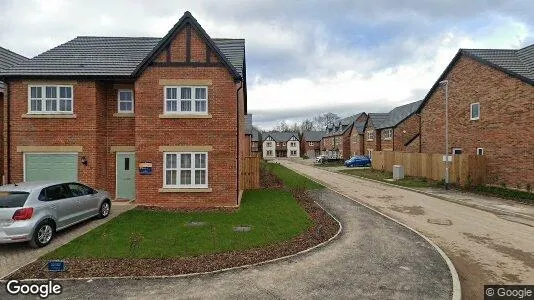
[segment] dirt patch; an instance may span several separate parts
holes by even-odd
[[[276,176],[270,172],[264,167],[262,165],[260,172],[260,184],[261,188],[283,188],[284,186],[283,181]]]
[[[502,277],[506,282],[517,283],[521,283],[521,281],[517,275],[508,273],[504,273]]]
[[[395,211],[411,215],[424,215],[425,213],[424,208],[420,206],[389,206],[388,208]]]
[[[522,262],[526,266],[530,268],[534,268],[534,255],[531,253],[500,244],[495,243],[494,240],[488,237],[480,236],[469,233],[463,233],[467,238],[474,241],[478,243],[484,244],[493,249],[501,253],[514,259]]]
[[[483,287],[485,283],[498,284],[502,282],[495,282],[496,274],[488,269],[471,257],[469,257],[465,251],[447,251],[448,255],[452,261],[456,269],[459,276],[461,287],[462,299],[484,299]]]
[[[65,259],[68,271],[56,273],[47,271],[47,260],[39,260],[24,267],[5,279],[16,279],[39,278],[47,279],[60,278],[129,276],[165,276],[212,271],[228,268],[248,265],[297,253],[328,240],[338,232],[339,224],[327,213],[308,197],[304,191],[293,191],[296,200],[305,210],[313,221],[314,225],[302,234],[288,241],[273,245],[241,251],[221,253],[194,257],[155,259]],[[272,178],[265,182],[271,187],[279,181]]]

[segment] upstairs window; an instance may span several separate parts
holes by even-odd
[[[478,103],[472,103],[471,105],[471,109],[470,120],[479,120],[480,118],[480,104]]]
[[[290,142],[290,147],[296,147],[296,142]]]
[[[121,113],[133,113],[134,111],[134,105],[133,90],[126,89],[122,89],[118,91],[118,112]]]
[[[314,146],[314,142],[309,142],[309,146]]]
[[[39,86],[33,85],[29,87],[29,95],[28,112],[31,114],[64,114],[73,113],[73,103],[72,86],[48,85]]]
[[[181,86],[176,87],[165,87],[165,108],[164,106],[165,113],[174,114],[207,114],[208,109],[207,96],[207,87]]]
[[[267,142],[266,145],[266,147],[272,147],[272,142]]]
[[[392,139],[392,135],[393,131],[390,127],[390,129],[385,129],[383,133],[384,139],[385,140],[390,140]]]
[[[374,132],[372,131],[368,131],[367,134],[367,140],[373,140],[374,138]]]

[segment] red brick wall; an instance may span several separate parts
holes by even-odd
[[[28,81],[17,80],[9,82],[10,95],[11,143],[10,148],[11,164],[9,168],[11,175],[11,182],[19,182],[23,180],[23,154],[16,151],[17,146],[83,146],[83,152],[79,153],[79,157],[85,156],[88,161],[88,166],[78,164],[78,174],[79,180],[98,188],[105,188],[100,179],[102,167],[99,163],[99,149],[97,149],[99,121],[103,119],[104,110],[99,107],[96,102],[97,94],[97,84],[93,81],[86,81],[78,80],[73,86],[73,109],[76,119],[54,119],[22,118],[22,115],[28,112]]]
[[[420,128],[420,115],[414,114],[399,124],[394,129],[393,133],[394,145],[394,150],[402,152],[420,152],[419,143],[420,145],[420,137],[415,138],[411,143],[406,146],[404,145],[411,140],[417,135],[419,134]],[[384,148],[384,146],[381,147]]]
[[[354,127],[353,129],[350,136],[350,151],[351,155],[363,155],[365,154],[364,147],[364,135],[358,134],[358,132]]]
[[[349,129],[345,131],[341,137],[341,144],[339,148],[340,150],[340,154],[342,159],[349,159],[351,155],[351,153],[350,148],[351,150],[350,138],[352,130],[352,128],[349,128]]]
[[[384,151],[392,151],[394,150],[393,141],[393,137],[391,139],[386,139],[384,134],[383,134],[386,129],[381,129],[380,131],[379,129],[381,141],[380,142],[381,150]],[[393,132],[392,131],[392,136],[393,136]]]
[[[495,184],[505,183],[510,187],[524,187],[528,184],[534,187],[534,121],[534,87],[520,80],[509,76],[502,72],[467,57],[461,57],[447,76],[449,82],[449,147],[461,147],[464,154],[475,154],[477,146],[484,148],[484,153],[488,161],[488,182]],[[421,118],[421,134],[422,151],[432,153],[444,153],[444,92],[440,88],[432,95],[422,111]],[[470,104],[480,102],[480,120],[470,121]]]
[[[4,152],[4,101],[4,93],[0,92],[0,185],[3,184],[2,179],[3,174]]]
[[[364,155],[368,155],[368,150],[377,151],[381,151],[381,136],[380,131],[375,129],[373,125],[371,120],[369,120],[365,130],[364,137]],[[372,140],[368,140],[367,137],[367,133],[371,131],[374,132],[374,137]]]
[[[315,152],[316,150],[320,152],[319,153],[321,152],[321,141],[301,141],[301,155],[307,155],[311,158],[315,157]],[[313,142],[313,146],[308,145],[310,144],[308,143]]]

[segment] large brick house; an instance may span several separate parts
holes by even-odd
[[[323,138],[322,145],[322,153],[330,157],[336,157],[342,159],[348,159],[351,155],[351,143],[350,138],[354,127],[354,123],[356,122],[360,123],[368,117],[364,112],[341,119],[337,120],[326,126],[326,134]]]
[[[300,157],[300,143],[299,134],[295,132],[268,132],[262,134],[263,145],[262,146],[263,158],[268,159],[279,157],[286,157],[293,158]]]
[[[379,148],[383,151],[414,152],[420,152],[420,116],[416,113],[423,101],[421,100],[397,107],[390,111],[385,119],[377,126],[375,124],[375,129],[380,132],[375,136],[380,138]]]
[[[321,142],[326,133],[325,131],[304,131],[302,135],[301,146],[301,153],[311,158],[315,158],[321,154]]]
[[[368,115],[367,122],[365,128],[364,147],[365,155],[372,159],[372,151],[381,151],[381,133],[380,129],[381,125],[388,117],[388,113],[369,113]]]
[[[10,125],[4,132],[4,174],[8,183],[44,179],[77,180],[108,191],[115,199],[134,199],[142,205],[190,208],[233,207],[239,205],[240,189],[239,185],[240,165],[245,150],[244,117],[246,110],[246,76],[244,39],[212,39],[190,13],[186,12],[164,38],[124,37],[78,37],[0,73],[0,77],[7,85],[8,91],[3,104],[5,115],[4,122]]]
[[[368,117],[365,113],[363,117],[362,115],[358,120],[355,121],[349,138],[350,142],[350,150],[351,156],[362,155],[366,154],[364,146],[365,144],[365,127],[367,123]]]
[[[508,186],[524,188],[528,185],[534,186],[534,45],[517,50],[493,49],[460,49],[426,96],[419,110],[421,117],[421,151],[429,153],[444,153],[445,141],[445,100],[443,80],[448,80],[449,102],[449,152],[477,155],[482,154],[487,157],[488,184],[507,184]]]
[[[3,169],[5,158],[5,149],[6,145],[4,144],[6,141],[4,138],[4,130],[8,128],[7,123],[3,116],[6,115],[6,111],[3,109],[4,107],[5,98],[7,94],[7,85],[0,80],[0,146],[0,184],[6,182],[6,179],[4,175]],[[2,47],[0,47],[0,72],[4,71],[18,64],[22,63],[29,59],[25,57]]]

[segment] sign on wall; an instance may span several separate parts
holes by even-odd
[[[151,175],[152,173],[152,163],[150,162],[140,162],[139,165],[139,174],[142,175]]]

